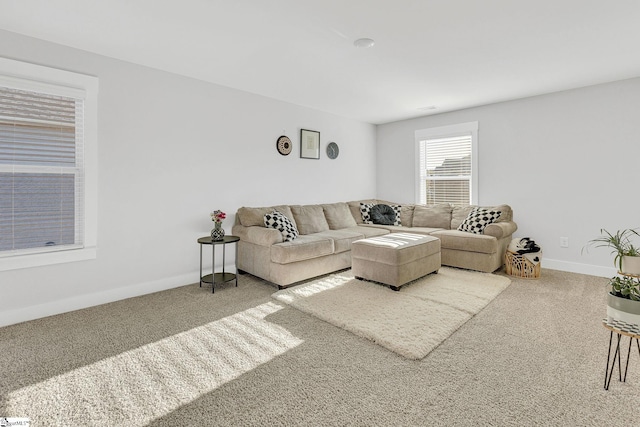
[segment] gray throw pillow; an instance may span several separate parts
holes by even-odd
[[[396,212],[391,206],[384,204],[378,204],[371,207],[369,211],[369,215],[371,219],[374,224],[387,225],[395,225],[397,216]]]

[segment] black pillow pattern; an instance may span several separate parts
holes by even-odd
[[[374,224],[387,225],[395,225],[397,216],[396,211],[391,206],[384,204],[376,204],[369,209],[369,215],[371,219]]]
[[[400,226],[401,224],[401,210],[402,206],[400,205],[390,205],[391,207],[395,211],[396,215],[395,223],[392,225]]]
[[[264,215],[264,223],[266,227],[270,227],[279,230],[281,233],[285,242],[294,240],[298,237],[299,233],[295,225],[291,221],[290,219],[280,212],[274,209],[273,212]]]
[[[370,204],[360,203],[360,210],[362,217],[363,223],[368,224],[373,224],[372,220],[370,216],[370,210],[374,205],[375,204]]]
[[[469,232],[476,234],[482,234],[486,226],[497,221],[501,214],[501,211],[497,211],[485,208],[476,207],[470,212],[465,220],[464,219],[458,228],[459,231]]]

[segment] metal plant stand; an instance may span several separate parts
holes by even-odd
[[[640,355],[640,344],[638,340],[640,337],[640,326],[611,318],[605,318],[602,322],[604,327],[610,330],[610,336],[607,363],[605,373],[604,389],[608,390],[615,366],[617,361],[618,367],[619,381],[626,382],[628,368],[632,343],[635,340]],[[624,378],[622,373],[621,348],[620,349],[621,340],[623,335],[629,337],[629,342],[625,367],[624,372]],[[612,359],[611,354],[611,349],[613,341],[613,335],[615,332],[617,336],[617,341],[615,345],[615,351]]]

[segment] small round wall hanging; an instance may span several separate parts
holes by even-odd
[[[288,137],[283,135],[278,138],[276,144],[278,152],[282,155],[287,155],[291,153],[292,149],[292,145],[291,141]]]
[[[326,150],[327,156],[327,157],[331,159],[335,159],[338,157],[339,153],[339,149],[338,145],[334,142],[330,142],[327,146]]]

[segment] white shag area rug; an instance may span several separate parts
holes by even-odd
[[[278,291],[272,297],[295,308],[374,342],[404,357],[417,360],[423,358],[509,286],[511,282],[508,278],[492,274],[442,267],[437,274],[431,274],[401,287],[400,291],[393,291],[380,284],[355,279],[350,270],[318,279],[309,283]]]

